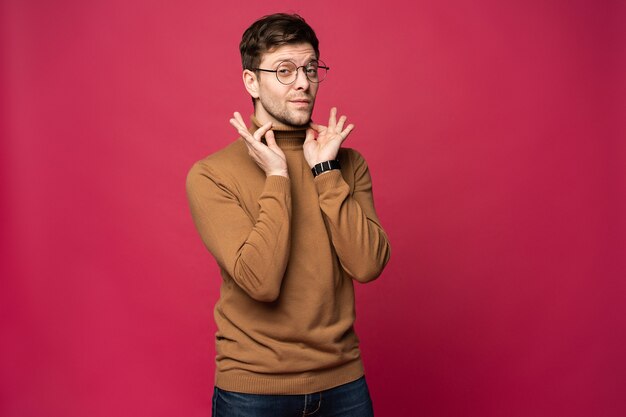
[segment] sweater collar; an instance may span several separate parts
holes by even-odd
[[[276,141],[280,148],[285,149],[301,149],[306,136],[307,125],[302,127],[290,127],[272,128]],[[251,117],[251,124],[249,131],[253,133],[262,126],[262,125],[253,114]],[[262,142],[265,142],[264,137]]]

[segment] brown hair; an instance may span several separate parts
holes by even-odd
[[[307,43],[311,44],[317,57],[319,58],[319,42],[314,31],[305,21],[302,17],[296,14],[290,14],[278,13],[263,17],[252,24],[244,33],[239,47],[241,55],[243,69],[250,69],[257,68],[260,63],[262,54],[270,51],[275,48],[286,44]]]

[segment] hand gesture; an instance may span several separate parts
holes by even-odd
[[[266,176],[277,175],[288,177],[286,158],[283,152],[276,143],[273,131],[270,130],[272,126],[271,122],[266,123],[252,134],[248,130],[240,114],[241,113],[235,112],[234,117],[230,119],[230,123],[237,131],[244,141],[248,148],[248,153],[261,169],[265,172]],[[263,144],[261,140],[265,136],[267,145]]]
[[[307,131],[306,138],[303,147],[304,157],[311,168],[317,164],[323,162],[336,159],[338,151],[341,145],[353,129],[355,125],[349,124],[344,130],[344,125],[346,121],[346,116],[341,116],[338,121],[336,120],[337,110],[334,106],[330,112],[328,127],[311,123],[310,127]],[[314,137],[317,132],[317,138]]]

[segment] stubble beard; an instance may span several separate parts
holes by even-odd
[[[315,100],[309,96],[308,98],[311,102],[308,110],[304,111],[291,111],[286,108],[287,103],[281,108],[273,102],[269,101],[266,101],[259,97],[257,104],[263,106],[264,110],[276,120],[285,125],[291,127],[303,127],[309,125],[311,118]]]

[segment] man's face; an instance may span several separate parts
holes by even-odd
[[[286,85],[279,82],[275,73],[261,71],[257,72],[257,90],[258,98],[256,102],[255,115],[261,123],[271,122],[276,126],[283,125],[295,127],[306,125],[310,122],[318,87],[318,83],[311,83],[304,74],[304,67],[297,70],[297,78],[292,84]],[[317,58],[313,47],[307,43],[284,45],[277,48],[271,52],[263,54],[259,68],[275,70],[281,61],[290,60],[298,66],[302,66]]]

